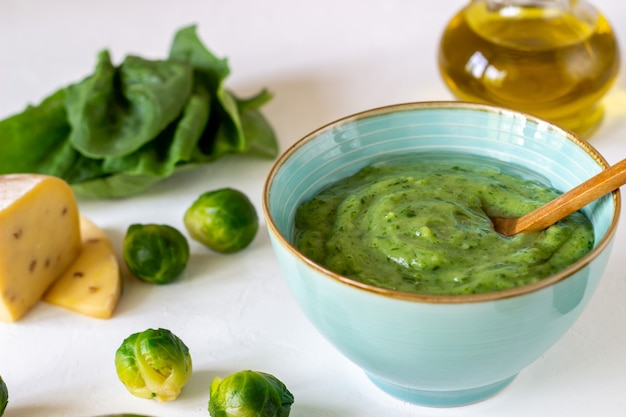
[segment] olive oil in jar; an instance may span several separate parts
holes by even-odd
[[[439,48],[439,67],[444,80],[453,93],[461,100],[490,103],[537,115],[576,132],[584,137],[589,137],[600,122],[603,114],[601,99],[613,83],[619,68],[619,52],[614,34],[606,18],[594,8],[579,0],[475,0],[455,15],[444,31]]]

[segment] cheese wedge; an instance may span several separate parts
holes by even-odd
[[[39,301],[46,290],[69,266],[77,257],[82,246],[79,227],[79,216],[77,203],[71,188],[66,182],[56,177],[31,174],[0,175],[0,320],[11,322],[17,320]]]
[[[91,317],[106,319],[111,317],[118,303],[122,289],[122,282],[119,264],[111,244],[106,233],[86,218],[81,216],[80,221],[80,227],[83,247],[81,253],[75,261],[49,289],[44,295],[43,300],[49,303],[60,306]]]

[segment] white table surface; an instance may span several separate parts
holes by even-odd
[[[97,320],[41,303],[18,323],[0,323],[0,373],[9,387],[10,401],[4,417],[79,417],[121,412],[178,417],[207,416],[208,387],[213,378],[247,368],[270,372],[285,382],[295,396],[292,417],[430,416],[435,417],[626,417],[626,244],[626,220],[620,227],[606,273],[587,310],[558,344],[526,370],[499,395],[482,403],[451,409],[430,409],[398,401],[375,388],[358,368],[346,360],[315,331],[297,307],[279,271],[262,222],[260,231],[250,248],[236,255],[217,255],[192,242],[192,258],[183,278],[169,286],[151,286],[126,277],[124,294],[112,320]],[[364,109],[401,102],[451,99],[436,67],[436,49],[440,33],[451,16],[466,2],[462,0],[338,0],[296,1],[280,0],[105,0],[0,0],[0,119],[22,110],[27,103],[37,103],[48,94],[91,73],[98,50],[109,48],[116,63],[129,53],[156,58],[165,57],[176,29],[197,22],[199,36],[216,55],[228,57],[231,71],[227,87],[245,96],[267,86],[276,96],[263,111],[275,128],[283,149],[312,130],[335,119]],[[201,192],[227,186],[241,189],[251,197],[261,216],[261,189],[272,162],[235,156],[167,180],[140,196],[116,201],[80,201],[80,210],[107,231],[119,253],[124,232],[131,223],[161,222],[183,229],[182,213]],[[194,375],[178,400],[167,404],[130,396],[118,379],[114,367],[114,352],[126,336],[149,327],[166,327],[182,338],[190,349],[194,363]],[[607,112],[602,126],[591,142],[613,163],[626,156],[626,64],[615,86],[606,98]],[[622,0],[597,0],[593,3],[607,15],[620,36],[622,56],[626,58],[626,2]]]

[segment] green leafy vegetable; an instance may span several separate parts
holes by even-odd
[[[81,82],[70,86],[66,90],[66,107],[71,128],[70,143],[83,155],[94,158],[128,155],[151,141],[171,122],[181,113],[191,91],[192,79],[190,66],[186,63],[174,61],[152,61],[133,56],[128,56],[118,69],[114,67],[106,50],[99,54],[99,60],[94,74]]]
[[[45,171],[58,176],[68,170],[71,166],[75,157],[74,149],[65,149],[71,128],[67,120],[67,114],[65,108],[65,90],[60,90],[47,98],[38,106],[29,106],[23,112],[4,120],[0,121],[0,173],[40,172]]]
[[[184,217],[184,224],[191,237],[211,249],[223,253],[232,253],[242,250],[252,242],[258,230],[258,217],[255,207],[245,194],[240,191],[230,188],[224,188],[204,193],[198,197],[186,211]]]
[[[6,385],[1,376],[0,379],[0,417],[2,416],[7,406],[8,402],[8,390]]]
[[[148,329],[142,332],[135,333],[126,338],[116,352],[115,361],[116,371],[120,380],[131,394],[141,398],[152,399],[163,402],[175,400],[192,375],[192,363],[189,350],[182,340],[167,329]]]
[[[266,89],[247,99],[238,98],[224,86],[230,71],[226,59],[216,58],[197,37],[195,25],[178,30],[174,37],[168,58],[164,60],[150,60],[128,55],[119,66],[114,66],[107,50],[100,52],[94,73],[81,81],[59,90],[35,106],[29,106],[22,112],[0,121],[0,173],[36,172],[61,177],[72,185],[77,195],[90,198],[111,198],[128,196],[139,193],[155,183],[183,169],[210,162],[228,154],[246,153],[272,158],[279,152],[274,130],[259,109],[273,97]]]
[[[208,405],[209,414],[213,417],[287,417],[294,401],[294,397],[284,384],[274,376],[267,373],[245,370],[233,374],[223,379],[216,377],[212,382],[210,388],[210,397]]]
[[[122,252],[124,260],[129,270],[138,278],[149,283],[160,284],[170,283],[180,275],[186,267],[190,256],[190,249],[186,238],[175,228],[168,225],[150,224],[131,224],[128,229],[123,244]]]

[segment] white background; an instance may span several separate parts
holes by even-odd
[[[10,389],[10,404],[3,417],[77,417],[122,412],[178,417],[207,416],[208,387],[213,378],[248,368],[270,372],[286,383],[295,396],[292,417],[372,417],[376,416],[489,417],[626,417],[626,256],[626,220],[619,229],[607,272],[587,310],[562,340],[496,397],[475,405],[451,409],[430,409],[401,402],[376,389],[359,369],[342,357],[314,330],[296,306],[277,267],[262,221],[260,233],[247,251],[221,257],[192,242],[192,259],[183,277],[172,285],[156,287],[126,277],[124,294],[114,318],[104,322],[41,303],[17,324],[0,323],[0,373]],[[116,64],[128,53],[153,58],[165,57],[173,35],[178,28],[196,22],[201,39],[216,55],[228,57],[231,71],[227,87],[242,95],[251,94],[267,86],[276,96],[264,111],[276,130],[283,149],[313,129],[340,117],[373,107],[410,101],[453,99],[440,79],[436,63],[437,41],[447,21],[466,1],[457,0],[195,0],[164,1],[156,0],[0,0],[0,119],[17,112],[61,87],[76,82],[92,72],[97,52],[108,47]],[[161,222],[183,229],[182,213],[204,191],[229,186],[247,192],[261,213],[261,191],[271,161],[233,157],[169,179],[139,197],[113,201],[80,201],[81,211],[106,230],[119,253],[126,228],[132,223]],[[115,350],[126,336],[149,327],[166,327],[182,338],[191,350],[195,372],[179,399],[169,404],[132,397],[117,379],[113,362]],[[607,114],[602,126],[591,142],[612,164],[626,156],[626,64],[615,86],[606,98]],[[593,4],[603,11],[619,34],[622,56],[626,57],[626,3],[621,0],[596,0]]]

